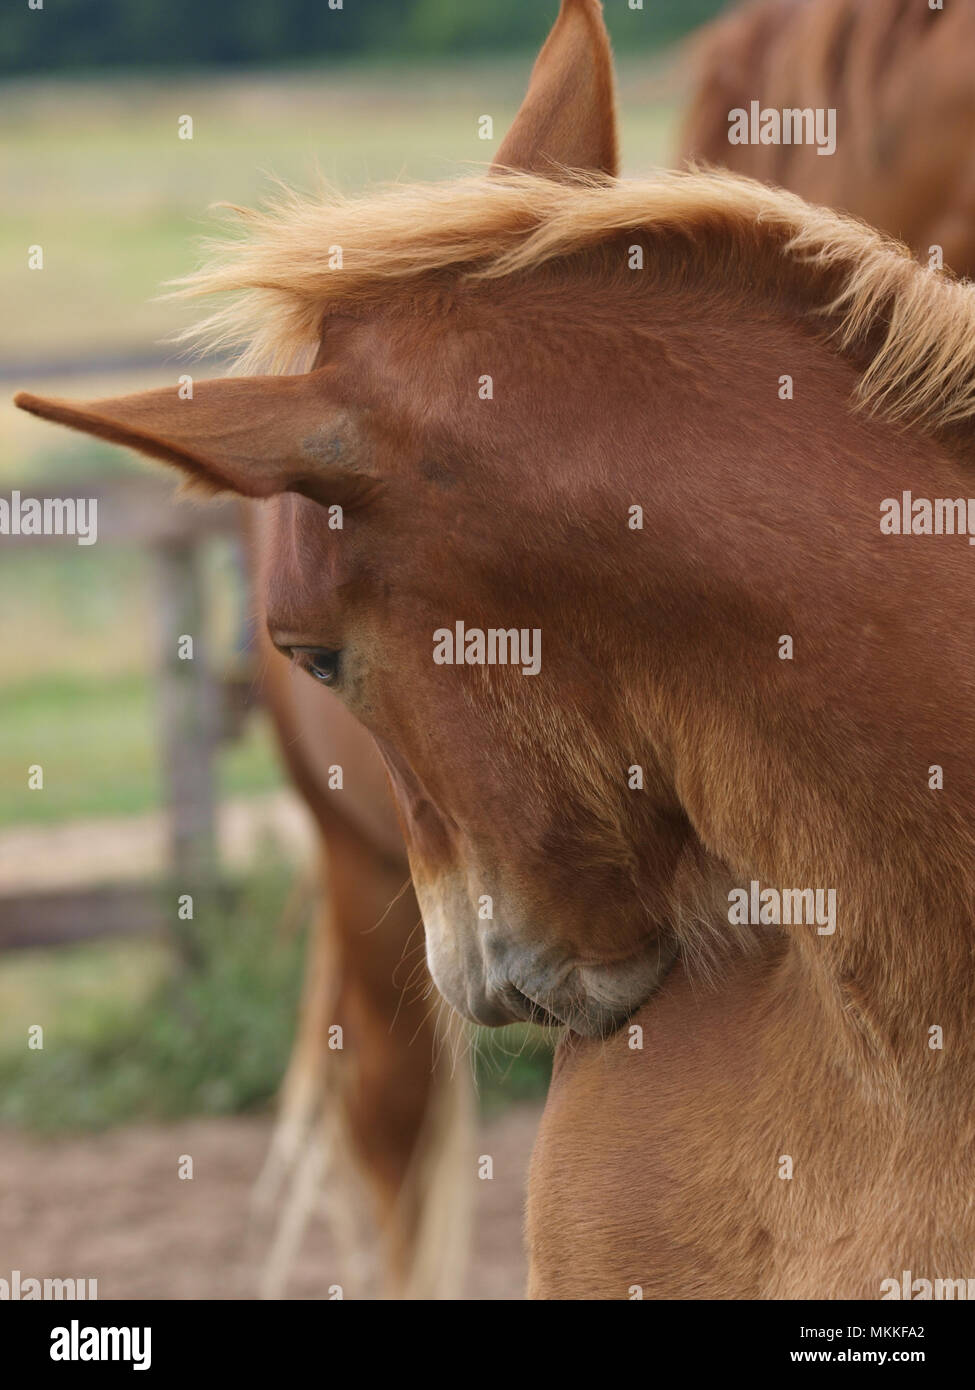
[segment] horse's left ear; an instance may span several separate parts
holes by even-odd
[[[560,14],[535,64],[526,97],[499,150],[492,169],[496,174],[509,170],[532,172],[556,179],[567,179],[573,169],[616,177],[619,172],[618,138],[613,60],[600,0],[562,0]]]
[[[33,414],[135,450],[178,467],[209,491],[232,491],[248,497],[267,497],[283,491],[299,491],[318,500],[332,500],[345,479],[357,487],[369,481],[356,431],[347,412],[337,410],[327,397],[327,368],[301,375],[229,378],[193,382],[191,398],[179,388],[171,387],[83,403],[18,393],[14,404]]]

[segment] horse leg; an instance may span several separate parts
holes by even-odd
[[[425,965],[418,907],[404,867],[390,862],[354,833],[342,835],[331,825],[323,859],[327,859],[318,912],[311,940],[296,1042],[282,1090],[282,1103],[269,1157],[255,1191],[255,1204],[268,1209],[287,1185],[285,1202],[261,1287],[266,1297],[282,1297],[287,1277],[319,1193],[323,1190],[343,1284],[359,1292],[366,1286],[361,1252],[375,1230],[380,1232],[383,1281],[390,1295],[425,1298],[455,1295],[462,1275],[468,1234],[467,1196],[459,1181],[471,1119],[471,1087],[465,1059],[455,1065],[454,1055],[461,1044],[454,1019],[447,1020],[438,1036],[431,986]]]
[[[319,1020],[322,1039],[336,1023],[341,1027],[342,1049],[329,1055],[342,1074],[339,1102],[355,1162],[370,1189],[385,1244],[389,1291],[414,1297],[457,1296],[456,1281],[466,1239],[466,1219],[458,1175],[469,1119],[471,1085],[465,1059],[455,1064],[456,1032],[438,1034],[437,1017],[440,1007],[427,973],[419,907],[404,868],[381,858],[361,840],[351,837],[340,849],[332,843],[330,880],[336,964],[334,1017]]]

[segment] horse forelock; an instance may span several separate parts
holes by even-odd
[[[401,187],[357,199],[326,195],[309,199],[290,192],[260,211],[235,209],[244,235],[211,244],[208,264],[174,285],[177,296],[228,295],[227,303],[182,336],[203,350],[239,353],[238,371],[294,373],[311,367],[329,315],[357,316],[388,309],[402,297],[524,273],[589,252],[621,252],[593,256],[593,272],[605,275],[614,263],[634,280],[617,243],[625,234],[645,240],[648,276],[677,278],[689,288],[713,284],[726,294],[777,301],[855,363],[861,375],[854,405],[934,433],[967,420],[975,411],[975,296],[969,283],[920,265],[906,248],[852,219],[749,179],[713,170],[662,171],[651,179],[616,181],[600,177],[563,183],[528,174]]]

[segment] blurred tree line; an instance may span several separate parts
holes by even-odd
[[[556,0],[340,0],[314,0],[7,0],[0,30],[0,72],[37,74],[104,68],[182,67],[196,65],[264,64],[311,58],[479,53],[538,46],[557,12]],[[619,51],[657,45],[679,36],[719,11],[727,0],[643,0],[643,9],[631,9],[631,0],[604,0],[607,20]]]

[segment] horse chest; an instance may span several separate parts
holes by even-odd
[[[632,1051],[626,1029],[609,1041],[564,1043],[558,1061],[530,1173],[528,1227],[532,1264],[531,1292],[538,1297],[754,1297],[771,1243],[752,1190],[757,1139],[749,1102],[759,1085],[748,989],[719,1000],[695,993],[684,978],[671,978],[661,996],[653,1000],[632,1019],[643,1029],[643,1049]]]

